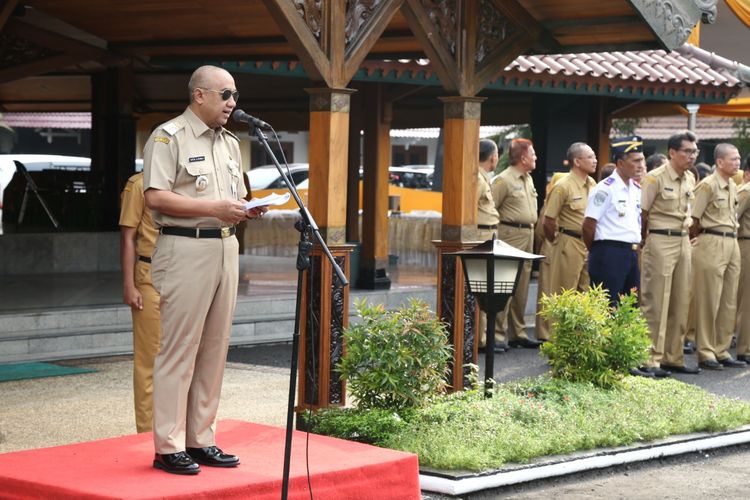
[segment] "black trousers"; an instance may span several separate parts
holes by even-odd
[[[611,306],[616,306],[619,302],[620,295],[626,294],[633,288],[640,289],[640,274],[637,253],[629,243],[606,240],[598,240],[593,243],[588,255],[588,269],[592,286],[599,284],[609,292]]]

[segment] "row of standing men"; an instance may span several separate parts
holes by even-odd
[[[615,170],[598,184],[593,179],[598,162],[593,149],[580,141],[569,146],[567,156],[570,172],[552,181],[542,210],[537,214],[537,194],[529,173],[536,167],[536,156],[531,140],[514,138],[509,147],[510,166],[493,179],[489,176],[497,164],[500,152],[493,140],[480,140],[478,195],[478,239],[487,240],[494,235],[517,248],[530,252],[534,250],[535,228],[539,240],[538,251],[546,256],[539,269],[538,297],[568,289],[585,290],[592,284],[601,284],[610,294],[612,306],[617,304],[620,295],[638,288],[642,312],[648,325],[653,345],[647,362],[631,373],[651,377],[668,377],[672,372],[698,374],[702,369],[744,368],[750,360],[750,313],[747,303],[750,299],[750,167],[744,162],[744,182],[738,187],[735,178],[742,162],[738,149],[730,144],[717,144],[714,153],[716,165],[713,173],[697,183],[691,169],[699,153],[696,136],[690,131],[673,134],[667,143],[669,161],[646,174],[641,137],[616,138],[611,145]],[[525,264],[515,296],[498,318],[495,331],[496,352],[513,347],[534,348],[550,338],[550,323],[538,316],[536,322],[536,340],[527,335],[524,319],[532,264]],[[685,365],[684,353],[696,344],[699,367]],[[485,342],[486,320],[482,314],[479,327],[481,349]],[[729,350],[737,327],[737,356],[733,358]]]

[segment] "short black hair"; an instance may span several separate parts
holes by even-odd
[[[647,171],[650,171],[657,167],[662,165],[663,163],[667,161],[667,157],[663,154],[659,153],[656,153],[649,156],[646,160],[646,167]]]
[[[672,135],[668,140],[667,147],[672,150],[679,150],[682,146],[683,141],[693,142],[697,142],[697,136],[692,132],[686,129],[685,131],[678,133]]]
[[[484,162],[488,160],[493,153],[498,152],[498,156],[500,154],[499,149],[496,143],[489,139],[481,139],[479,145],[479,162]]]
[[[750,152],[745,158],[744,163],[743,161],[742,169],[746,171],[750,170]]]

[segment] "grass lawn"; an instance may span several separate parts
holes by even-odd
[[[324,410],[315,419],[314,432],[372,443],[380,446],[417,453],[421,465],[440,469],[482,471],[498,468],[507,463],[523,463],[540,456],[562,454],[580,450],[623,445],[694,432],[727,430],[750,424],[750,404],[708,393],[700,388],[671,379],[659,380],[626,376],[621,388],[605,390],[591,384],[573,383],[544,375],[498,386],[492,399],[483,398],[482,389],[442,397],[427,407],[398,414],[382,410]]]

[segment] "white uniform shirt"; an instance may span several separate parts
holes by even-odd
[[[616,171],[612,175],[597,184],[589,195],[585,216],[597,220],[594,240],[611,240],[629,243],[639,243],[641,239],[641,189],[639,183],[629,179],[629,185],[625,183]]]

